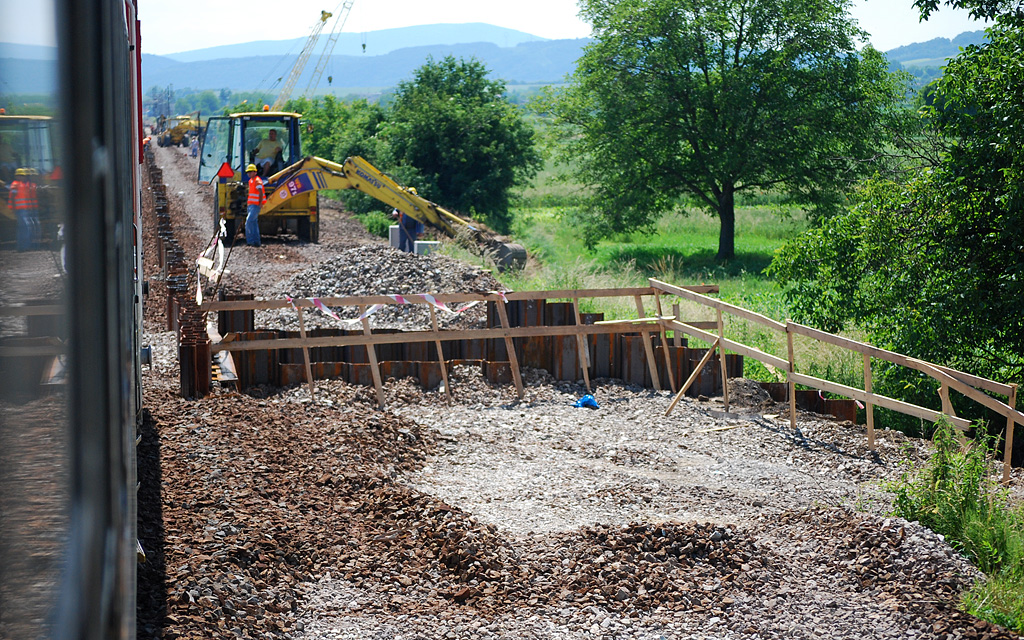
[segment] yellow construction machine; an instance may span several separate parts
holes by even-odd
[[[362,158],[357,156],[346,159],[342,165],[317,157],[307,157],[272,176],[269,181],[273,190],[267,190],[267,200],[259,215],[271,215],[279,207],[287,207],[295,199],[322,189],[334,190],[357,189],[452,238],[465,238],[490,255],[498,266],[503,269],[522,267],[526,261],[526,250],[520,245],[506,241],[481,225],[458,216],[419,196],[414,190],[403,187]]]
[[[258,164],[266,185],[267,201],[259,216],[260,233],[270,235],[281,231],[295,233],[301,241],[319,242],[318,192],[324,190],[357,189],[450,237],[466,238],[492,257],[501,269],[525,265],[526,251],[521,245],[506,242],[481,225],[460,217],[402,187],[362,158],[353,157],[340,164],[320,158],[300,156],[300,114],[270,111],[264,111],[232,114],[226,117],[210,117],[200,152],[199,183],[215,185],[214,229],[223,219],[229,238],[245,223],[247,193],[243,169],[250,163]],[[277,150],[273,154],[259,158],[270,146]]]

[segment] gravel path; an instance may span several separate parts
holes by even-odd
[[[725,415],[719,399],[685,400],[667,417],[668,394],[596,380],[597,410],[569,407],[585,390],[573,384],[553,382],[544,372],[526,370],[527,394],[521,402],[511,387],[492,386],[470,367],[453,372],[451,405],[439,391],[425,392],[410,380],[386,382],[388,411],[378,411],[373,390],[336,381],[319,382],[315,401],[305,387],[253,389],[241,394],[223,388],[199,402],[178,398],[175,336],[160,329],[158,313],[148,312],[155,362],[144,378],[148,416],[140,446],[140,534],[151,560],[140,569],[139,637],[210,638],[410,639],[571,638],[1008,638],[1016,636],[956,611],[957,597],[979,574],[939,537],[915,524],[885,517],[888,500],[877,484],[927,456],[928,443],[881,431],[877,454],[866,451],[863,427],[802,413],[793,432],[784,411],[747,381],[731,380],[732,411]],[[358,242],[332,244],[325,229],[325,246],[281,240],[288,252],[264,251],[234,263],[236,277],[250,292],[314,282],[325,261],[359,287],[384,247],[355,251]],[[187,167],[189,160],[158,149],[159,161]],[[483,275],[466,266],[467,283]],[[171,211],[186,212],[192,204],[181,201]],[[164,164],[169,186],[174,171]]]

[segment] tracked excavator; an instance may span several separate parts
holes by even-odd
[[[242,169],[256,158],[255,149],[272,127],[281,145],[264,179],[267,199],[259,214],[261,234],[272,234],[277,231],[295,232],[302,241],[319,242],[319,215],[318,192],[324,190],[357,189],[452,238],[465,239],[493,260],[502,270],[524,266],[527,252],[521,245],[507,241],[482,225],[454,214],[403,187],[360,157],[350,157],[340,164],[317,157],[299,155],[300,115],[295,113],[264,111],[211,118],[200,155],[199,183],[216,185],[214,229],[223,219],[229,238],[244,224],[246,191]]]

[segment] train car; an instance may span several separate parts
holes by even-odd
[[[41,0],[4,14],[8,33],[47,31],[55,45],[55,58],[32,61],[31,73],[55,78],[48,129],[53,132],[54,158],[17,158],[19,164],[45,166],[59,238],[20,247],[6,237],[0,243],[0,639],[41,638],[115,639],[135,637],[136,543],[136,441],[141,413],[140,368],[141,276],[141,176],[142,146],[138,0]],[[17,115],[17,102],[7,95],[27,66],[22,60],[0,59],[0,101],[9,116]],[[16,212],[31,222],[30,208]],[[41,15],[36,24],[17,24]]]

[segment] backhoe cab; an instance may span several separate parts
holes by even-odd
[[[288,112],[261,111],[240,113],[210,118],[202,141],[198,178],[200,184],[212,184],[217,188],[213,215],[214,229],[224,220],[229,238],[233,238],[236,230],[245,223],[247,187],[243,170],[250,162],[258,165],[259,173],[266,183],[266,191],[268,195],[282,184],[273,177],[287,167],[301,159],[300,128],[300,114]],[[261,235],[273,235],[283,232],[295,233],[301,241],[317,243],[319,236],[318,201],[316,191],[308,191],[282,201],[274,210],[261,213],[259,221]]]

